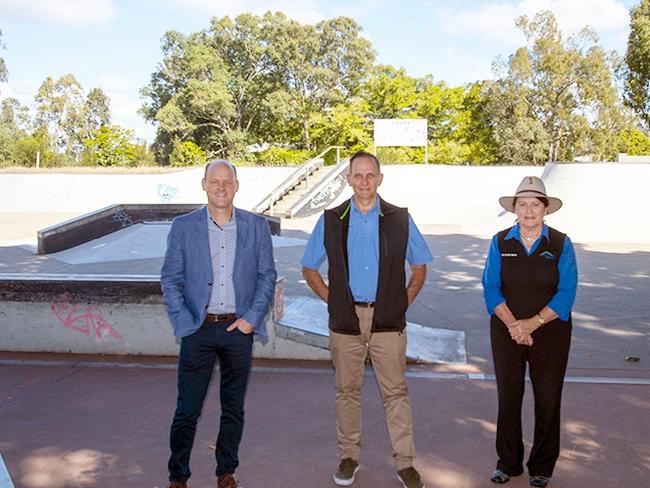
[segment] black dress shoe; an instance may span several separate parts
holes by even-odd
[[[543,488],[547,487],[549,483],[551,478],[541,475],[536,475],[534,476],[530,476],[529,481],[530,486]]]
[[[492,474],[490,478],[490,481],[494,483],[501,484],[507,483],[510,480],[510,476],[499,469],[496,469]]]

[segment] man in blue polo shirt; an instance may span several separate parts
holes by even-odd
[[[405,376],[406,354],[405,312],[423,286],[426,276],[426,264],[433,260],[429,248],[406,210],[383,201],[376,192],[383,179],[378,159],[370,153],[358,152],[351,157],[347,179],[354,192],[353,198],[336,208],[326,211],[319,220],[308,242],[302,259],[303,275],[311,289],[328,304],[331,358],[335,369],[336,393],[337,435],[341,460],[333,481],[338,485],[347,486],[352,484],[359,469],[361,426],[360,392],[363,379],[366,356],[369,355],[381,391],[397,475],[405,488],[423,488],[419,474],[413,466],[415,454],[411,409]],[[329,264],[327,285],[318,270],[327,257]],[[412,273],[406,284],[405,261],[409,262]]]

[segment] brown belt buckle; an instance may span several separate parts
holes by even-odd
[[[204,322],[209,323],[213,323],[228,322],[236,320],[236,316],[232,313],[222,314],[215,314],[207,313]]]

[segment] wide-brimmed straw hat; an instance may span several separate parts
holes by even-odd
[[[543,182],[540,178],[533,176],[525,176],[519,185],[514,196],[503,196],[499,198],[499,202],[504,209],[514,213],[514,202],[516,198],[529,197],[546,198],[549,203],[547,209],[547,214],[551,214],[562,208],[562,202],[559,198],[547,196],[545,186]]]

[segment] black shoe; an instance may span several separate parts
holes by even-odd
[[[534,476],[530,476],[529,481],[530,486],[543,488],[547,487],[549,483],[551,478],[546,476],[540,475],[536,475]]]
[[[398,480],[402,483],[403,488],[425,488],[425,487],[421,480],[420,476],[417,470],[412,467],[408,467],[397,472],[397,476]]]
[[[501,484],[507,483],[510,479],[511,478],[510,476],[499,469],[495,469],[490,478],[490,481],[494,483]]]
[[[359,469],[359,463],[351,458],[345,458],[340,461],[338,469],[333,478],[335,483],[340,486],[348,486],[352,484],[355,480],[355,476]]]

